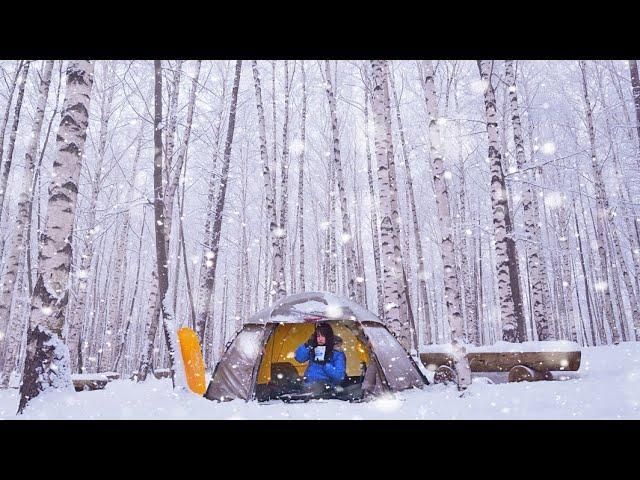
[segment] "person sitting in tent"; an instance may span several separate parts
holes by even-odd
[[[296,360],[301,363],[310,362],[304,374],[304,384],[307,389],[315,393],[332,390],[341,383],[344,378],[346,369],[346,355],[340,350],[335,348],[335,338],[332,327],[326,323],[318,323],[314,332],[308,340],[297,348],[294,355]]]

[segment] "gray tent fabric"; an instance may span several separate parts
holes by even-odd
[[[362,385],[365,394],[375,396],[387,391],[398,391],[410,388],[422,388],[428,382],[413,360],[378,317],[368,310],[349,300],[325,292],[310,292],[290,295],[255,314],[247,321],[230,344],[217,365],[212,379],[204,396],[210,400],[223,401],[235,399],[254,400],[255,396],[258,369],[263,360],[265,345],[281,323],[329,322],[338,321],[349,324],[356,335],[369,349],[370,361]]]
[[[326,292],[306,292],[290,295],[281,299],[272,305],[258,312],[248,319],[244,324],[263,324],[271,322],[280,323],[298,323],[304,321],[305,317],[317,315],[326,319],[343,320],[356,320],[360,322],[366,321],[382,323],[375,314],[352,301]]]
[[[251,394],[255,368],[263,348],[265,333],[265,327],[256,325],[246,325],[236,337],[223,355],[216,368],[213,378],[206,391],[205,397],[211,400],[218,400],[222,401],[237,398],[248,400]]]
[[[382,325],[364,323],[362,327],[372,346],[372,348],[383,372],[385,379],[391,390],[403,390],[414,387],[419,388],[425,384],[421,374],[411,358],[389,331]]]

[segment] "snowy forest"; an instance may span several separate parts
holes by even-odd
[[[432,345],[452,345],[460,388],[472,384],[466,350],[502,342],[569,341],[586,348],[640,341],[640,80],[637,61],[408,60],[161,60],[0,60],[0,392],[18,388],[13,414],[49,390],[70,388],[71,376],[114,372],[137,383],[165,369],[177,385],[181,367],[176,329],[192,327],[200,342],[208,376],[248,317],[289,295],[300,292],[327,292],[352,300],[375,314],[411,356]]]

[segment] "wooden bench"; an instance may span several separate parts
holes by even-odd
[[[581,356],[581,351],[532,351],[520,352],[516,351],[500,352],[483,351],[479,352],[472,351],[467,354],[471,370],[475,373],[488,372],[509,372],[508,382],[548,380],[553,380],[553,371],[576,371],[580,368]],[[435,369],[434,383],[446,383],[450,381],[455,381],[454,363],[452,354],[447,352],[423,352],[418,356],[425,367]]]

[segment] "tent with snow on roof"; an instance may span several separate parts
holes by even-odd
[[[237,399],[264,401],[272,399],[287,399],[295,398],[289,395],[302,380],[306,365],[295,361],[294,354],[296,347],[305,342],[315,329],[316,322],[325,322],[330,324],[335,334],[342,339],[344,352],[347,360],[345,377],[333,397],[345,400],[359,400],[391,391],[399,391],[411,388],[423,388],[428,382],[413,359],[376,315],[352,301],[325,292],[306,292],[287,296],[249,318],[228,344],[222,357],[216,366],[205,395],[207,399],[221,401]]]

